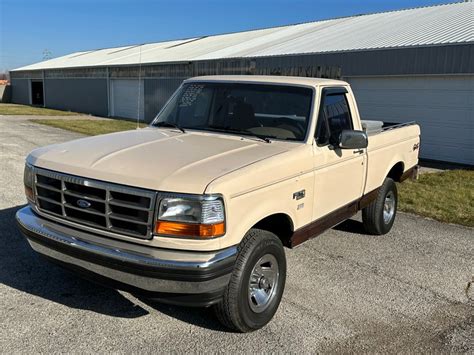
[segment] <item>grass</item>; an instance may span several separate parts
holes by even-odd
[[[438,173],[426,173],[419,176],[419,180],[415,181],[410,180],[398,185],[399,199],[399,208],[403,211],[413,213],[432,218],[441,222],[461,224],[467,226],[474,227],[474,171],[464,170],[451,170]]]
[[[61,116],[78,115],[78,113],[51,109],[46,108],[36,107],[26,105],[12,104],[0,103],[0,115],[32,115]]]
[[[31,121],[35,123],[41,124],[63,129],[88,135],[98,135],[122,131],[131,130],[136,128],[136,122],[119,120],[93,120],[87,119],[82,120],[80,119],[67,120],[59,119],[36,119]],[[140,123],[140,127],[146,127],[147,124]]]

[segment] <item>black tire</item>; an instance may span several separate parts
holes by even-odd
[[[273,317],[277,310],[281,300],[285,285],[286,277],[286,261],[285,254],[282,243],[276,235],[268,231],[257,229],[251,229],[245,236],[238,248],[238,255],[230,281],[224,293],[223,298],[214,308],[217,317],[222,324],[230,329],[242,332],[250,332],[261,328],[267,324]],[[250,278],[255,267],[261,260],[265,261],[265,258],[271,258],[279,273],[272,288],[270,288],[271,295],[263,310],[259,309],[257,313],[252,309],[258,306],[257,302],[251,305],[252,300],[250,296]]]
[[[364,227],[367,232],[374,235],[382,235],[388,233],[391,229],[395,220],[397,210],[398,200],[397,188],[395,182],[390,178],[386,178],[379,191],[376,199],[372,203],[362,210],[362,218]],[[384,208],[387,197],[393,197],[393,213],[388,220],[384,218]],[[389,214],[387,212],[387,219]]]

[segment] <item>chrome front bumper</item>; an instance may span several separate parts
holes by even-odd
[[[17,223],[33,249],[39,253],[65,266],[107,285],[171,303],[194,305],[208,305],[218,301],[229,281],[238,249],[233,247],[214,252],[191,252],[143,247],[141,252],[126,250],[127,243],[94,236],[96,242],[98,238],[105,243],[91,242],[91,234],[86,232],[53,222],[34,213],[30,206],[19,209],[16,215]]]

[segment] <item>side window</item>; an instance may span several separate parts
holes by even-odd
[[[320,111],[320,116],[319,114],[316,134],[316,138],[318,145],[323,145],[336,143],[343,129],[352,129],[352,121],[346,97],[344,93],[335,93],[333,94],[328,94],[323,97],[323,105]]]

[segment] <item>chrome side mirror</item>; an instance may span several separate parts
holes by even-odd
[[[367,135],[364,131],[354,130],[343,130],[340,135],[338,147],[342,149],[362,149],[368,147],[368,139]]]

